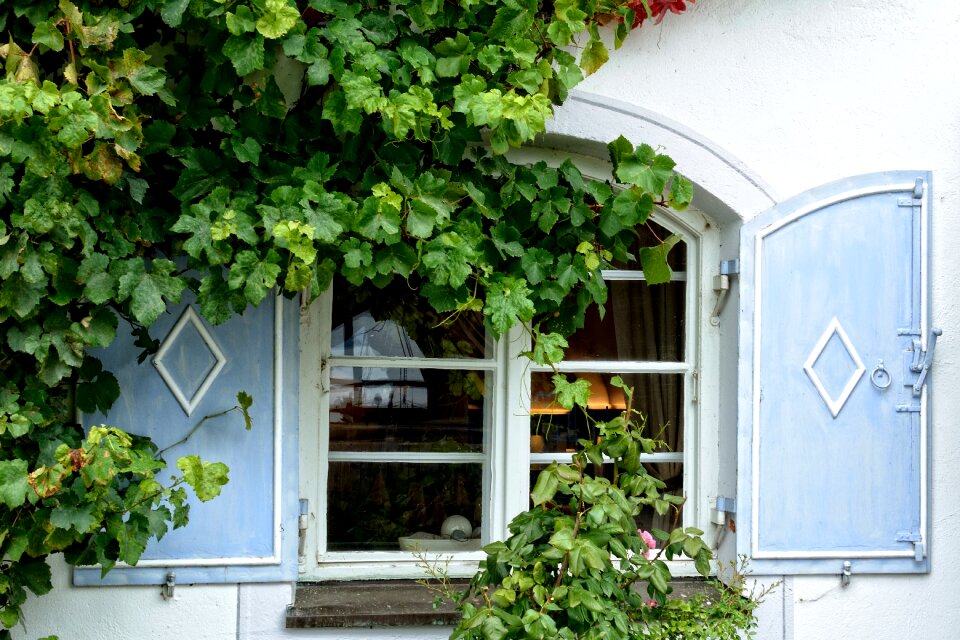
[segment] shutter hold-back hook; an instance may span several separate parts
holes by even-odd
[[[852,563],[849,561],[844,561],[842,571],[840,576],[841,582],[841,586],[845,587],[849,586],[852,573]]]
[[[175,572],[167,572],[165,583],[161,585],[161,595],[165,601],[174,598],[175,580]]]

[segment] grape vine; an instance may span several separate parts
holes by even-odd
[[[62,551],[69,563],[135,563],[149,539],[185,522],[183,481],[208,498],[225,478],[225,469],[193,457],[180,459],[181,479],[164,488],[155,479],[165,464],[150,441],[134,436],[136,424],[92,428],[75,423],[76,411],[106,410],[119,395],[117,380],[90,352],[111,344],[123,319],[146,351],[156,347],[150,325],[189,289],[206,319],[219,324],[276,291],[313,298],[337,275],[356,285],[404,279],[441,314],[478,309],[495,336],[519,321],[533,327],[539,360],[556,359],[586,307],[606,300],[600,270],[611,261],[637,260],[651,283],[670,279],[665,256],[675,236],[656,246],[638,246],[638,230],[660,206],[684,209],[693,191],[669,157],[620,137],[610,144],[613,173],[609,182],[587,180],[573,163],[518,165],[507,160],[508,149],[533,142],[576,84],[601,66],[635,26],[686,5],[642,0],[395,0],[389,3],[322,0],[6,0],[0,7],[2,77],[0,83],[0,621],[6,630],[17,624],[26,595],[50,590],[49,554]]]

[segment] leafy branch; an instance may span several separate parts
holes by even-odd
[[[618,418],[597,424],[598,440],[581,440],[570,464],[553,463],[540,473],[531,494],[532,507],[509,523],[510,538],[484,546],[487,557],[465,593],[451,593],[442,567],[430,566],[428,574],[440,584],[434,588],[441,596],[454,598],[464,618],[450,637],[474,639],[543,638],[587,639],[608,637],[695,638],[738,638],[755,627],[754,609],[770,590],[745,590],[745,565],[734,567],[727,586],[716,580],[710,583],[719,595],[715,603],[705,598],[671,599],[670,569],[666,561],[687,556],[703,576],[709,575],[712,554],[697,529],[677,526],[680,510],[676,507],[671,531],[644,531],[635,524],[642,510],[650,507],[663,514],[683,500],[663,493],[664,483],[646,473],[638,453],[651,451],[656,442],[644,435],[645,423],[632,405],[632,390],[625,389],[629,405]],[[617,470],[609,480],[586,473],[587,465],[605,461]]]
[[[200,428],[206,421],[223,416],[235,411],[239,411],[242,413],[246,430],[252,429],[252,420],[249,413],[249,409],[253,401],[251,396],[243,391],[237,393],[237,400],[238,404],[225,410],[212,414],[207,415],[197,422],[185,436],[179,440],[161,449],[157,453],[157,457],[161,457],[165,452],[187,442]]]
[[[639,262],[651,283],[670,279],[667,256],[676,236],[638,249],[636,230],[656,217],[656,207],[686,208],[693,190],[668,156],[620,138],[609,146],[614,171],[606,182],[586,179],[573,163],[517,165],[503,154],[535,140],[572,88],[610,58],[600,27],[612,29],[618,47],[642,14],[657,17],[654,5],[617,0],[507,3],[490,0],[380,3],[276,0],[131,0],[114,4],[95,0],[9,0],[0,12],[0,309],[0,558],[0,622],[6,630],[17,623],[27,590],[40,594],[51,588],[45,556],[62,550],[69,563],[135,561],[149,539],[185,521],[183,486],[177,484],[163,497],[154,477],[162,462],[154,444],[116,430],[86,432],[75,420],[73,409],[106,411],[121,393],[117,378],[95,356],[129,326],[144,352],[156,347],[148,329],[189,291],[206,320],[219,325],[276,291],[312,299],[333,284],[377,290],[401,278],[442,317],[476,313],[496,337],[518,322],[536,327],[535,352],[553,361],[590,306],[607,300],[601,270],[613,261]],[[213,490],[208,463],[190,459],[181,469],[187,483]],[[66,479],[74,479],[72,493],[60,490]],[[177,444],[188,442],[203,421]]]

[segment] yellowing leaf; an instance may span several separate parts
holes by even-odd
[[[267,39],[276,39],[281,37],[293,28],[300,16],[299,11],[285,0],[266,0],[266,12],[256,23],[256,30]]]
[[[193,488],[198,498],[205,503],[219,495],[223,487],[228,481],[229,468],[223,463],[212,463],[202,461],[199,456],[192,455],[179,458],[177,462],[177,468],[183,472],[185,481]]]

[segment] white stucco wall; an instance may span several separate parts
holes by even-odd
[[[960,584],[954,570],[960,563],[960,430],[960,396],[951,387],[960,377],[960,312],[956,284],[960,277],[960,2],[933,0],[847,0],[843,3],[820,0],[701,0],[684,16],[669,16],[661,26],[647,26],[580,88],[596,99],[610,98],[656,112],[703,136],[747,167],[769,193],[785,197],[842,177],[886,169],[929,169],[934,171],[932,321],[944,329],[932,379],[932,497],[931,574],[915,576],[854,576],[849,587],[841,588],[837,577],[791,577],[760,610],[760,638],[774,640],[954,638],[960,625]],[[329,638],[428,639],[445,637],[440,629],[404,629],[382,633],[359,629],[348,632],[282,631],[282,614],[291,597],[290,585],[178,586],[174,600],[164,602],[157,587],[80,589],[70,587],[66,566],[56,563],[54,592],[26,606],[27,631],[17,630],[13,637],[27,639],[57,632],[62,640],[114,638]],[[754,216],[764,199],[755,192],[742,198],[742,216]],[[711,186],[719,194],[736,188],[722,176],[714,174]],[[681,168],[696,172],[686,163],[703,161],[690,148],[680,155]],[[591,125],[567,120],[567,132]],[[603,132],[612,140],[620,131]]]
[[[955,427],[960,400],[951,388],[960,375],[958,363],[960,328],[956,284],[960,279],[960,86],[956,64],[960,57],[960,3],[856,0],[842,2],[738,0],[701,0],[689,15],[666,20],[660,28],[632,40],[582,88],[659,112],[701,133],[750,167],[777,193],[785,197],[838,178],[888,169],[929,169],[933,171],[932,322],[944,328],[944,340],[938,344],[932,391],[932,453],[931,574],[918,576],[854,576],[849,587],[842,589],[837,577],[794,577],[761,610],[761,637],[806,640],[833,638],[955,638],[960,620],[960,584],[954,571],[960,560],[960,430]]]

